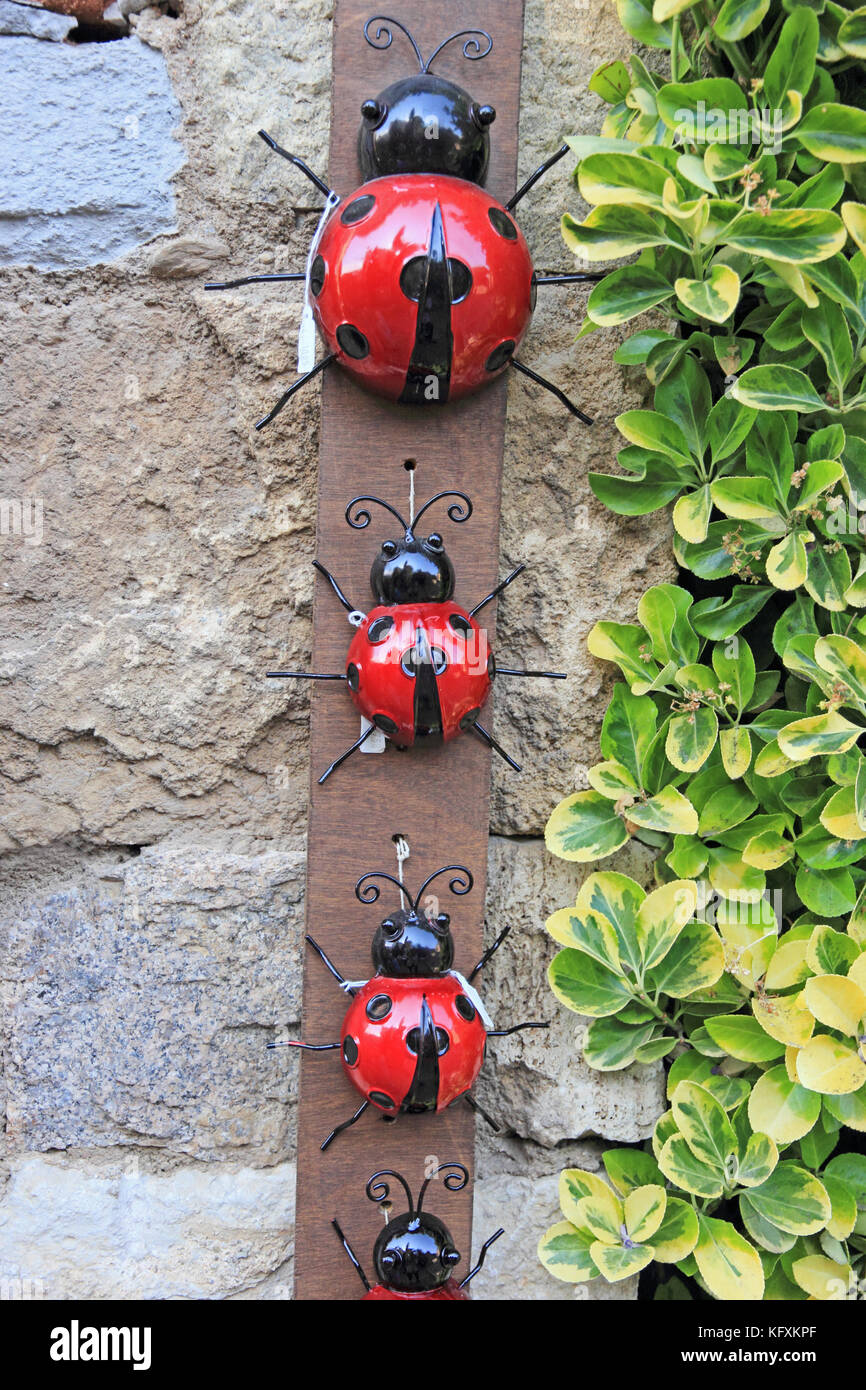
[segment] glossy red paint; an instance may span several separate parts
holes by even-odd
[[[348,1078],[364,1097],[385,1114],[396,1116],[413,1083],[417,1059],[407,1042],[411,1030],[418,1031],[425,998],[435,1027],[447,1034],[447,1049],[438,1056],[439,1081],[435,1108],[438,1113],[471,1089],[484,1061],[486,1028],[457,978],[448,974],[439,976],[410,978],[373,977],[359,989],[345,1016],[341,1032],[343,1066]],[[380,995],[391,1001],[391,1007],[382,1019],[371,1019],[367,1012],[368,1002]],[[464,1001],[462,1007],[472,1018],[465,1018],[457,1009],[458,998]],[[372,1096],[389,1097],[394,1103],[389,1107]],[[356,1061],[347,1062],[347,1051]],[[352,1040],[347,1050],[346,1039]]]
[[[322,289],[313,299],[314,313],[324,339],[342,367],[367,389],[392,401],[400,400],[415,345],[418,304],[401,289],[401,274],[409,261],[429,255],[434,212],[439,206],[448,258],[468,269],[472,282],[462,299],[456,299],[462,284],[455,281],[455,300],[450,306],[451,355],[448,400],[471,394],[506,369],[508,358],[517,350],[529,324],[534,300],[533,268],[526,242],[511,214],[482,188],[464,179],[439,175],[412,174],[373,179],[340,203],[326,223],[317,251],[323,263]],[[347,323],[363,334],[370,350],[360,360],[346,353],[338,338],[338,329]],[[498,366],[489,371],[484,364],[503,343],[514,344]],[[357,221],[343,222],[354,206],[373,204]]]
[[[486,633],[465,610],[450,601],[443,603],[407,603],[373,608],[356,631],[347,654],[347,672],[351,697],[362,714],[373,723],[377,715],[383,715],[397,727],[393,732],[386,728],[387,736],[399,747],[410,747],[415,741],[417,731],[415,701],[420,673],[411,676],[404,667],[412,668],[407,653],[419,646],[419,628],[434,658],[435,684],[441,717],[441,737],[446,742],[459,734],[461,721],[468,713],[482,709],[492,685]],[[393,620],[390,629],[374,642],[369,630],[389,617]]]

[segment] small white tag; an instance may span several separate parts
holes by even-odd
[[[482,1001],[478,992],[466,979],[462,974],[453,970],[449,972],[460,984],[463,990],[474,1005],[485,1027],[489,1031],[493,1030],[494,1024]]]
[[[316,361],[317,340],[315,323],[311,306],[305,303],[299,328],[297,355],[297,370],[299,374],[305,374],[314,368]]]
[[[305,374],[315,367],[316,361],[317,341],[310,286],[312,268],[325,226],[331,214],[340,202],[339,194],[331,193],[327,199],[309,249],[307,260],[304,293],[304,304],[298,333],[297,368],[299,374]]]
[[[363,753],[384,753],[387,741],[385,734],[380,730],[376,729],[374,733],[361,745],[359,751]],[[360,734],[362,736],[368,730],[375,727],[362,714]]]

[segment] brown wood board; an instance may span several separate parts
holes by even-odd
[[[490,753],[469,734],[436,750],[356,754],[320,788],[316,778],[359,736],[359,718],[343,687],[335,682],[311,686],[311,789],[307,873],[307,928],[349,980],[371,974],[370,945],[377,922],[399,906],[397,890],[384,885],[379,902],[365,906],[354,898],[354,883],[368,870],[396,873],[395,834],[406,836],[412,853],[403,870],[409,889],[445,863],[465,863],[476,879],[468,897],[451,897],[444,879],[434,886],[452,917],[457,969],[467,974],[481,954],[488,832]],[[457,573],[455,600],[469,609],[499,582],[498,543],[506,384],[502,378],[475,397],[437,409],[392,406],[361,391],[333,367],[323,375],[319,471],[317,557],[333,572],[351,601],[366,611],[370,608],[369,568],[379,544],[393,533],[389,518],[374,507],[370,528],[353,532],[345,521],[345,506],[355,494],[376,494],[407,514],[410,477],[404,462],[415,459],[416,508],[437,491],[453,488],[469,493],[475,512],[465,524],[455,525],[438,509],[429,524],[442,532]],[[416,1194],[430,1160],[463,1162],[473,1172],[474,1116],[464,1104],[437,1116],[402,1116],[389,1125],[372,1107],[322,1155],[321,1140],[362,1103],[334,1052],[300,1054],[295,1292],[298,1299],[355,1299],[363,1290],[329,1223],[336,1215],[372,1280],[372,1245],[384,1215],[364,1194],[366,1181],[378,1168],[397,1168]],[[426,58],[449,33],[476,25],[493,36],[493,52],[479,63],[466,62],[457,41],[438,57],[434,70],[464,85],[476,100],[496,106],[487,189],[504,202],[515,187],[523,0],[492,0],[471,4],[431,0],[423,6],[389,2],[386,12],[409,27]],[[356,147],[360,102],[415,69],[411,46],[398,30],[388,51],[375,51],[363,39],[363,24],[376,10],[355,0],[337,0],[334,25],[334,67],[329,182],[343,196],[359,184]],[[336,1042],[347,1001],[316,955],[308,951],[304,966],[303,1041]],[[316,580],[311,671],[342,672],[352,629],[325,580]],[[426,1206],[446,1221],[463,1256],[457,1278],[465,1276],[487,1230],[470,1250],[472,1187],[455,1194],[431,1183]],[[494,605],[483,614],[492,640]],[[290,407],[273,428],[290,428]],[[403,1192],[395,1183],[391,1195],[398,1212]]]

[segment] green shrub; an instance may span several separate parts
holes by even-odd
[[[654,390],[653,407],[620,415],[619,475],[591,474],[593,493],[616,513],[639,516],[673,503],[674,548],[682,583],[655,585],[640,600],[637,623],[598,622],[588,648],[622,672],[601,728],[601,762],[549,818],[546,845],[564,860],[603,860],[634,838],[654,849],[657,888],[649,894],[621,874],[598,870],[546,925],[561,948],[550,966],[550,986],[563,1005],[589,1018],[583,1058],[601,1071],[665,1059],[670,1109],[659,1117],[650,1152],[617,1149],[604,1156],[610,1182],[575,1169],[561,1175],[562,1220],[540,1241],[541,1262],[562,1280],[621,1279],[658,1261],[661,1297],[692,1296],[673,1268],[717,1298],[825,1299],[852,1296],[866,1267],[866,1158],[856,1132],[866,1133],[866,763],[861,747],[866,719],[866,205],[866,114],[860,107],[866,49],[866,10],[784,0],[727,0],[718,8],[683,0],[617,0],[621,21],[633,39],[669,54],[669,81],[635,57],[599,68],[590,85],[610,106],[599,137],[574,137],[577,187],[592,210],[582,221],[563,216],[566,245],[590,263],[638,256],[600,281],[589,296],[582,337],[655,308],[673,320],[670,330],[640,328],[614,352],[617,362],[643,369]]]

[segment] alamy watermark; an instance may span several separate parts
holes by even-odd
[[[781,153],[784,127],[784,113],[779,109],[725,109],[707,106],[703,100],[699,100],[695,109],[678,109],[674,114],[674,143],[740,145],[750,147],[760,144],[775,154]]]
[[[850,535],[848,536],[866,535],[866,497],[860,497],[853,488],[847,496],[834,496],[827,499],[825,524],[828,534],[835,536]]]
[[[0,497],[0,538],[9,536],[22,539],[25,544],[31,547],[41,545],[43,538],[43,522],[44,506],[42,497],[30,497],[16,498]]]

